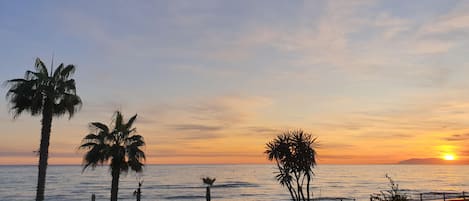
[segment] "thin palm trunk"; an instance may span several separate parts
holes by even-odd
[[[210,186],[207,186],[206,189],[206,199],[207,201],[211,201],[211,199]]]
[[[300,191],[302,200],[306,200],[303,192],[303,186],[300,186]]]
[[[52,121],[52,107],[46,103],[42,114],[42,122],[41,137],[39,155],[38,178],[36,197],[36,201],[43,201],[44,197],[46,178],[46,171],[48,163],[48,154],[50,138]]]
[[[118,189],[120,173],[120,168],[114,168],[112,171],[112,179],[111,196],[111,201],[117,201],[118,195]]]
[[[310,180],[311,178],[308,172],[307,177],[307,201],[310,201]]]
[[[295,190],[294,192],[293,188],[290,183],[287,183],[287,187],[289,191],[293,201],[297,200],[297,196]]]
[[[294,174],[297,186],[297,190],[296,188],[297,192],[297,201],[300,201],[300,197],[301,199],[300,194],[301,196],[300,192],[300,188],[299,179],[297,175],[297,173]]]
[[[286,185],[289,191],[292,198],[292,201],[295,201],[296,200],[296,196],[293,194],[294,192],[292,189],[291,183],[289,182],[288,182],[284,185]],[[275,158],[277,166],[277,167],[280,171],[282,169],[277,158]]]
[[[302,198],[302,200],[306,201],[304,200],[306,200],[303,190],[303,184],[300,185],[300,190]]]
[[[305,200],[304,193],[303,195],[302,187],[299,180],[300,180],[300,176],[296,173],[295,174],[297,186],[298,196],[298,200]],[[301,194],[301,198],[300,196]]]

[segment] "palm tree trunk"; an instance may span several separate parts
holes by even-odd
[[[292,198],[292,201],[296,201],[296,195],[294,195],[295,190],[294,192],[292,189],[292,187],[290,182],[286,184],[287,187],[289,191]],[[276,160],[277,168],[280,170],[278,171],[282,171],[282,167],[281,167],[277,158],[274,160]]]
[[[41,137],[39,154],[38,177],[37,189],[36,196],[36,201],[44,201],[44,196],[46,177],[46,171],[48,163],[48,154],[50,138],[52,121],[52,106],[46,103],[43,110],[42,115],[42,122]]]
[[[139,182],[139,187],[137,191],[136,198],[137,196],[137,201],[141,201],[141,185]]]
[[[292,198],[292,201],[298,200],[297,199],[296,192],[294,191],[292,185],[291,187],[291,183],[288,183],[286,184]]]
[[[307,201],[310,201],[310,182],[311,178],[308,172],[307,177]]]
[[[111,196],[111,201],[117,201],[118,195],[118,189],[120,173],[120,169],[119,167],[117,168],[114,167],[112,170],[112,179]]]
[[[298,200],[302,200],[304,201],[305,199],[303,192],[302,185],[301,186],[299,179],[300,181],[300,177],[299,174],[295,173],[296,180],[297,186],[298,196]]]
[[[211,201],[211,197],[210,188],[208,185],[206,188],[206,201]]]
[[[301,196],[303,201],[307,200],[306,199],[303,192],[303,186],[301,184],[300,189]]]

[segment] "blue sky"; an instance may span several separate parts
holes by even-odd
[[[360,160],[381,163],[402,160],[404,156],[429,157],[450,151],[466,157],[469,150],[460,147],[467,139],[451,141],[445,139],[466,133],[469,125],[469,100],[468,61],[469,3],[462,1],[364,1],[127,1],[48,1],[42,2],[0,1],[1,81],[22,76],[25,71],[31,69],[36,56],[50,64],[53,53],[57,62],[76,64],[78,92],[84,101],[83,110],[72,120],[62,119],[54,122],[51,151],[59,163],[68,157],[79,162],[80,154],[69,148],[78,146],[80,139],[87,133],[87,123],[93,121],[109,122],[113,110],[120,109],[129,116],[138,112],[140,119],[139,129],[148,141],[147,152],[154,158],[150,162],[165,163],[176,163],[183,157],[192,161],[214,162],[225,156],[227,162],[244,157],[244,162],[262,162],[264,144],[282,129],[303,128],[320,136],[324,161],[334,163],[352,163]],[[30,161],[30,148],[39,145],[39,119],[24,115],[13,122],[4,99],[0,101],[0,126],[13,135],[6,137],[7,146],[0,148],[0,159],[18,155],[26,163]],[[368,152],[385,146],[382,151],[375,153]],[[16,143],[16,138],[21,138],[24,143]]]

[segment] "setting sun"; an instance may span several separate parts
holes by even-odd
[[[449,161],[455,160],[455,156],[451,154],[446,154],[445,156],[444,154],[444,158],[443,156],[444,160],[451,160]]]

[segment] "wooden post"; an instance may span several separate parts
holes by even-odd
[[[443,200],[446,201],[446,195],[447,194],[443,193]]]
[[[464,190],[462,193],[463,196],[463,200],[466,201],[466,198]]]
[[[95,201],[96,199],[96,197],[94,193],[93,193],[91,197],[91,201]]]
[[[423,201],[423,195],[424,194],[420,193],[420,201]]]

